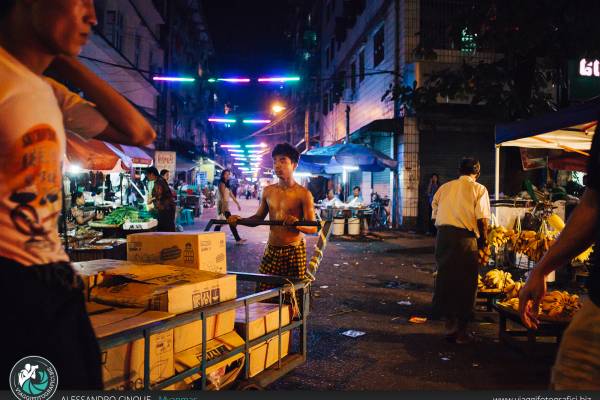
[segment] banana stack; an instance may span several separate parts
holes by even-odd
[[[522,231],[518,237],[515,246],[515,251],[526,254],[529,259],[535,262],[539,261],[549,248],[554,242],[556,239],[545,230],[541,230],[540,232],[530,231]]]
[[[496,226],[491,228],[488,232],[488,244],[498,249],[510,242],[512,243],[517,239],[518,233],[512,229],[508,229],[502,226]]]
[[[484,266],[488,264],[490,260],[491,256],[491,247],[488,243],[484,249],[479,249],[478,255],[478,259],[479,265]]]
[[[508,285],[504,288],[504,292],[506,296],[506,300],[515,299],[513,298],[518,298],[520,290],[524,286],[524,282],[520,281],[516,281],[518,282],[513,282],[512,284]]]
[[[508,272],[502,271],[498,269],[493,269],[488,272],[481,280],[483,287],[479,290],[501,290],[515,283],[513,282],[512,275]]]
[[[581,308],[578,295],[571,295],[565,291],[553,291],[546,294],[543,298],[540,304],[543,314],[545,314],[552,318],[562,317],[567,318],[573,317],[573,314]]]
[[[575,313],[582,307],[578,295],[572,295],[565,291],[553,291],[548,293],[541,299],[539,311],[540,316],[550,319],[567,319],[572,318]],[[519,297],[513,297],[499,303],[501,306],[518,311],[519,307]]]

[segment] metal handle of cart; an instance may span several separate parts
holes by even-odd
[[[319,229],[321,228],[321,224],[317,221],[298,221],[294,223],[290,224],[284,224],[284,221],[276,220],[261,220],[243,219],[239,219],[235,225],[248,226],[246,227],[267,226],[293,226],[297,227],[302,226],[313,226]],[[204,230],[208,231],[215,225],[230,225],[227,220],[219,219],[211,219],[208,223]]]

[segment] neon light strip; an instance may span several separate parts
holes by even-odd
[[[228,149],[230,151],[228,152],[237,153],[242,153],[245,151],[241,149],[230,149],[232,148]],[[243,155],[241,154],[234,154],[237,155]]]
[[[220,146],[223,148],[238,148],[242,147],[239,145],[229,144],[225,144]]]
[[[264,77],[258,79],[258,82],[276,82],[280,83],[298,81],[300,80],[300,77]]]
[[[267,145],[263,143],[260,144],[246,145],[245,144],[245,148],[254,148],[263,147],[261,148],[267,147]]]
[[[180,77],[166,77],[156,76],[152,78],[155,81],[160,81],[179,82],[194,82],[195,80],[194,78]]]
[[[236,121],[235,119],[219,118],[209,118],[208,121],[211,122],[228,123],[235,123]]]
[[[217,81],[227,82],[232,83],[246,83],[250,82],[250,79],[248,78],[218,78]]]
[[[244,120],[241,122],[248,124],[252,123],[261,124],[267,124],[271,122],[271,120],[261,119],[246,119],[248,120]]]

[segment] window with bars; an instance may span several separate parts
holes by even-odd
[[[384,60],[385,56],[385,45],[384,26],[381,26],[378,30],[373,37],[373,66],[376,67]]]
[[[365,58],[364,49],[360,51],[359,55],[358,59],[359,57],[358,65],[359,63],[359,82],[361,82],[364,80],[365,76]]]

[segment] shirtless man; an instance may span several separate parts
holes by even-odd
[[[305,188],[294,181],[293,174],[298,165],[299,157],[298,151],[288,143],[275,145],[272,155],[275,173],[279,179],[278,183],[265,187],[258,211],[249,219],[264,220],[268,214],[270,220],[283,221],[284,226],[271,226],[268,243],[259,268],[260,273],[304,279],[306,270],[306,249],[304,234],[313,234],[317,232],[317,227],[291,227],[290,225],[300,220],[309,221],[315,221],[314,202],[312,194]],[[228,223],[235,224],[241,218],[235,214],[228,218]],[[274,286],[260,283],[258,290],[263,291]]]

